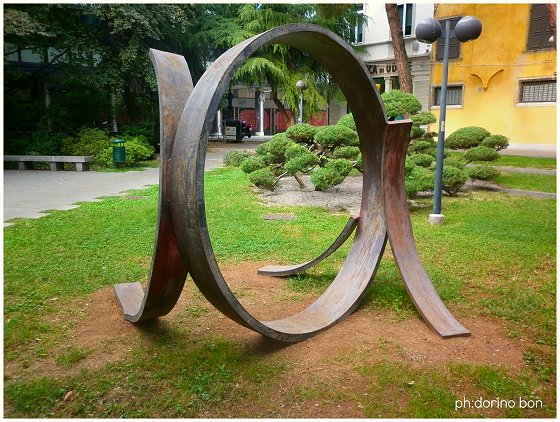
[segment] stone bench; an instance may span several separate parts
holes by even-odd
[[[29,170],[33,169],[33,162],[48,162],[51,171],[59,171],[64,169],[64,163],[74,163],[78,172],[90,170],[90,163],[94,161],[94,157],[90,156],[45,156],[23,155],[4,155],[4,162],[18,162],[18,170]]]

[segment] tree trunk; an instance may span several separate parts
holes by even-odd
[[[549,25],[552,33],[553,41],[554,48],[556,49],[556,13],[557,7],[556,9],[556,4],[546,4],[547,13]]]
[[[283,105],[283,104],[278,97],[277,87],[276,87],[272,81],[269,81],[269,85],[271,86],[272,94],[272,99],[276,106],[278,111],[280,114],[286,126],[289,127],[293,125],[294,123],[293,118],[290,117],[287,113]]]
[[[412,76],[410,70],[401,27],[401,23],[398,15],[397,4],[385,4],[386,12],[391,34],[392,42],[399,80],[401,90],[407,93],[412,93]]]

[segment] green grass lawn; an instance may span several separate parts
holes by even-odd
[[[190,307],[179,317],[143,327],[141,334],[142,341],[116,362],[72,372],[81,361],[105,348],[110,340],[60,351],[82,316],[75,303],[88,300],[91,294],[121,281],[146,281],[153,244],[158,189],[154,187],[81,205],[78,209],[54,212],[40,219],[22,219],[4,230],[4,366],[24,366],[51,361],[58,374],[47,371],[4,377],[5,417],[231,417],[230,409],[237,409],[236,417],[273,417],[289,415],[278,405],[278,381],[296,362],[249,348],[245,341],[228,339],[219,334],[194,335],[206,308]],[[524,366],[512,369],[498,365],[452,364],[440,368],[378,358],[375,353],[358,360],[351,347],[345,358],[352,362],[347,371],[360,382],[343,391],[338,384],[325,377],[312,386],[295,384],[288,406],[306,416],[310,397],[325,402],[343,400],[368,417],[431,417],[462,417],[452,405],[463,396],[457,382],[485,396],[540,397],[546,406],[532,416],[555,417],[556,319],[556,201],[514,196],[498,193],[474,192],[457,197],[444,197],[445,226],[431,226],[427,222],[431,201],[419,200],[410,212],[419,253],[441,297],[459,317],[481,317],[497,322],[512,339],[523,339]],[[336,237],[348,218],[344,215],[334,215],[320,208],[265,206],[250,189],[246,175],[239,170],[219,169],[206,174],[206,207],[212,246],[221,264],[251,261],[303,262],[317,255]],[[388,251],[362,306],[372,316],[390,314],[397,321],[418,318]],[[346,254],[347,244],[323,265],[287,282],[293,294],[324,290]],[[263,214],[289,212],[296,216],[292,221],[264,221]],[[502,411],[493,416],[524,417],[526,413]],[[75,399],[67,403],[62,400],[70,389],[78,394]]]
[[[506,172],[502,171],[495,180],[498,185],[507,188],[524,190],[541,192],[556,193],[556,175],[550,175],[532,174],[522,173]]]
[[[556,169],[556,158],[542,157],[529,157],[523,156],[501,155],[496,161],[489,163],[490,165],[497,166],[509,166],[527,168]],[[449,156],[458,159],[462,158],[465,154],[463,152],[449,151]]]

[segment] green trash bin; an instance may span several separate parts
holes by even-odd
[[[120,139],[116,139],[112,141],[113,145],[112,157],[113,161],[112,167],[115,168],[124,166],[125,160],[125,148],[124,143],[127,141]]]

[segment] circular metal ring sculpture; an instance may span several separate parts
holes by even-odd
[[[244,326],[273,339],[288,342],[301,341],[313,336],[342,320],[356,309],[370,284],[382,257],[388,234],[397,265],[415,305],[426,322],[443,337],[462,336],[470,334],[445,308],[420,262],[414,244],[404,189],[403,164],[411,125],[410,121],[388,122],[378,93],[363,62],[341,38],[321,27],[305,24],[295,24],[278,27],[253,37],[230,49],[214,62],[194,88],[184,59],[172,54],[150,50],[156,71],[160,101],[162,156],[158,226],[152,268],[146,294],[138,282],[115,285],[116,294],[127,319],[134,322],[166,314],[176,303],[188,272],[199,289],[210,302],[225,315]],[[351,218],[333,245],[317,258],[307,263],[283,267],[265,266],[258,273],[281,276],[303,271],[323,259],[339,247],[355,229],[356,233],[347,257],[333,282],[315,302],[299,313],[279,320],[262,322],[253,317],[235,297],[221,274],[212,249],[206,221],[204,197],[204,169],[208,138],[218,106],[233,75],[246,59],[264,45],[271,43],[279,43],[297,48],[311,55],[330,72],[343,92],[354,115],[364,164],[362,199],[359,217]]]

